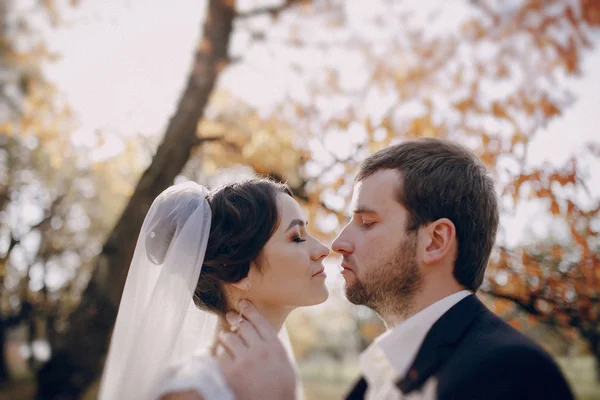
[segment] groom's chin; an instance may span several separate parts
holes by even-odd
[[[348,301],[353,304],[358,305],[367,305],[367,294],[365,288],[358,282],[354,283],[350,284],[347,283],[345,287],[345,295]]]

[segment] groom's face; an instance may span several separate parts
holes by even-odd
[[[346,296],[351,303],[369,306],[377,311],[387,308],[389,312],[402,313],[411,305],[412,298],[421,285],[422,280],[417,259],[417,233],[405,231],[410,213],[397,201],[397,191],[401,181],[400,174],[394,170],[381,170],[359,182],[355,185],[351,207],[351,219],[331,245],[333,250],[343,255],[342,274],[346,282]]]

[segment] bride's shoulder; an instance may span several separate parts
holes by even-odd
[[[206,399],[214,398],[225,399],[234,399],[233,395],[226,383],[220,371],[220,368],[216,360],[211,355],[207,349],[206,351],[200,351],[187,357],[179,362],[171,366],[165,378],[165,382],[160,391],[163,394],[193,390],[199,393]]]
[[[201,349],[192,354],[188,355],[175,365],[176,366],[199,363],[216,362],[215,358],[212,355],[209,349]]]
[[[196,375],[200,371],[206,368],[213,368],[217,363],[208,350],[201,350],[182,359],[172,364],[168,369],[167,375],[171,378],[179,376],[183,376],[191,374]]]

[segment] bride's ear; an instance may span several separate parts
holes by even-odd
[[[252,282],[255,268],[252,264],[246,277],[237,282],[231,283],[232,286],[241,291],[247,293],[250,289],[252,285]]]
[[[257,272],[257,268],[255,264],[255,262],[251,262],[249,270],[247,276],[241,280],[237,282],[230,284],[235,288],[244,292],[248,292],[252,286],[251,283],[254,279],[253,277]]]
[[[241,291],[245,292],[249,291],[249,290],[251,286],[251,281],[250,274],[238,282],[231,283],[232,286]]]

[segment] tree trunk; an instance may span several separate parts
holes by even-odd
[[[197,140],[196,130],[219,73],[228,62],[228,46],[235,13],[233,1],[221,0],[210,0],[203,28],[202,45],[198,46],[186,87],[174,115],[170,120],[164,138],[147,170],[143,174],[132,196],[99,255],[94,273],[82,297],[81,303],[69,318],[69,329],[54,355],[38,373],[37,399],[76,399],[100,375],[111,330],[115,320],[119,302],[133,252],[143,220],[152,202],[159,193],[172,184],[174,179],[183,169]]]

